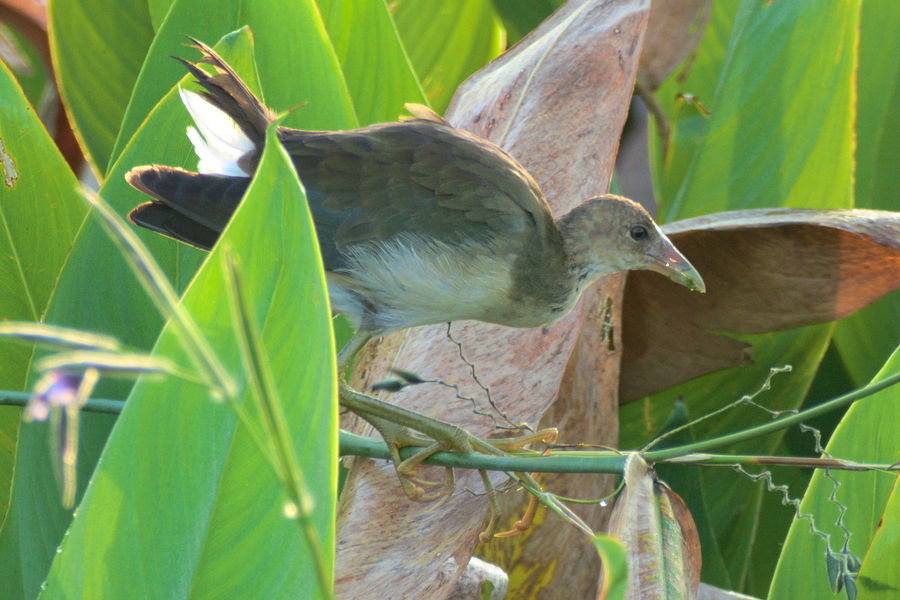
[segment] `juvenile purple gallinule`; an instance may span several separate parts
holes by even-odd
[[[652,269],[694,290],[705,291],[701,277],[638,203],[611,194],[589,199],[558,219],[554,217],[537,183],[515,159],[493,143],[455,128],[425,106],[408,104],[412,119],[346,131],[307,131],[279,127],[278,136],[303,181],[319,240],[333,309],[349,317],[357,333],[337,357],[341,369],[370,338],[408,327],[469,318],[514,327],[538,327],[559,319],[575,305],[583,289],[599,277],[623,270]],[[127,174],[128,183],[155,199],[137,207],[128,215],[133,223],[203,249],[211,249],[240,202],[261,156],[266,129],[275,117],[213,50],[193,40],[215,72],[212,76],[193,63],[180,59],[204,90],[200,93],[181,90],[181,98],[196,123],[187,132],[199,157],[198,173],[162,165],[136,167]],[[510,444],[509,440],[481,440],[452,425],[424,417],[353,390],[341,383],[340,402],[373,424],[386,438],[407,495],[422,497],[412,470],[423,457],[440,449],[493,452]],[[428,450],[403,463],[396,449],[406,445],[429,446]]]

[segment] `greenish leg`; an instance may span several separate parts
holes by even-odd
[[[432,455],[442,451],[455,451],[463,453],[478,452],[493,455],[499,455],[519,449],[532,442],[540,441],[551,443],[556,440],[557,429],[550,428],[512,438],[484,439],[476,437],[457,426],[425,416],[354,390],[341,380],[339,384],[339,399],[342,406],[355,413],[375,427],[383,437],[388,447],[404,492],[413,500],[429,501],[452,494],[454,483],[452,469],[448,468],[444,481],[437,482],[420,479],[415,476],[417,466]],[[372,337],[364,332],[358,332],[338,354],[338,368],[341,373],[354,357]],[[404,460],[399,456],[399,448],[420,446],[423,450]],[[425,494],[423,486],[442,488],[432,494]]]

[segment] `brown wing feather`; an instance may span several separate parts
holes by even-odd
[[[492,251],[518,253],[523,246],[540,249],[556,234],[549,208],[536,183],[516,160],[492,143],[454,128],[427,107],[413,104],[407,108],[415,118],[401,123],[386,123],[345,132],[317,132],[279,128],[279,136],[290,155],[306,188],[327,270],[339,269],[347,261],[342,253],[353,246],[410,235],[451,243],[490,243]],[[221,187],[237,190],[229,180],[214,180],[164,167],[145,167],[129,176],[129,182],[167,204],[168,212],[157,206],[142,208],[143,224],[171,234],[177,223],[177,238],[202,246],[209,245],[236,207],[241,194],[224,194],[224,202],[213,201],[223,195]],[[204,97],[226,112],[257,145],[257,150],[243,159],[251,170],[255,166],[267,126],[274,117],[215,52],[197,40],[192,40],[203,55],[201,61],[212,65],[216,74],[210,75],[189,61],[181,60],[205,90]],[[190,240],[190,221],[202,228],[196,240]]]
[[[401,123],[386,123],[346,132],[312,132],[282,129],[279,136],[293,160],[308,193],[322,244],[333,243],[336,251],[344,250],[355,244],[392,239],[405,233],[453,243],[461,240],[493,242],[500,236],[511,245],[522,242],[515,236],[541,235],[553,226],[549,209],[536,183],[517,161],[489,142],[429,119],[417,119]]]

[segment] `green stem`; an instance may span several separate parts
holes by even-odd
[[[80,409],[89,412],[93,412],[118,415],[121,412],[124,402],[116,400],[102,399],[88,399],[84,406]],[[32,396],[31,392],[11,391],[0,391],[0,406],[15,406],[24,407]]]
[[[778,418],[766,423],[736,432],[710,439],[656,451],[644,452],[644,458],[649,462],[658,462],[663,460],[733,444],[783,429],[832,411],[878,392],[900,382],[900,371],[877,382],[855,390],[794,414]]]
[[[776,419],[771,422],[742,431],[704,441],[643,454],[648,462],[665,462],[682,464],[719,465],[752,464],[859,470],[866,469],[895,470],[895,465],[862,464],[850,461],[799,457],[717,455],[700,452],[707,449],[730,444],[787,427],[841,407],[891,386],[900,381],[900,372],[866,387],[858,389],[796,414]],[[577,450],[573,451],[555,450],[551,456],[540,456],[523,452],[508,456],[440,452],[429,458],[425,463],[443,466],[512,472],[607,473],[622,473],[625,457],[625,453]],[[364,437],[340,430],[340,454],[385,459],[390,458],[387,448],[383,442],[374,438]],[[91,399],[84,405],[83,410],[106,413],[119,413],[124,403],[112,400]],[[26,392],[0,392],[0,405],[24,406],[31,395]],[[407,458],[421,449],[406,448],[400,451],[403,458]]]
[[[543,456],[518,453],[506,456],[479,454],[465,454],[457,452],[440,452],[431,456],[425,463],[441,466],[511,472],[578,473],[621,473],[626,455],[613,452],[568,452]],[[378,439],[360,436],[344,431],[340,431],[340,454],[361,456],[383,459],[390,459],[390,455],[384,443]],[[417,453],[421,449],[413,448],[404,448],[400,450],[401,458],[405,459]]]

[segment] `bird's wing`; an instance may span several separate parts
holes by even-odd
[[[448,243],[509,243],[511,248],[526,237],[541,236],[553,225],[549,209],[537,185],[521,165],[495,145],[444,124],[428,119],[417,119],[401,123],[387,123],[345,132],[310,132],[284,129],[280,136],[305,186],[318,232],[327,269],[342,267],[341,254],[352,246],[408,236],[420,236]]]

